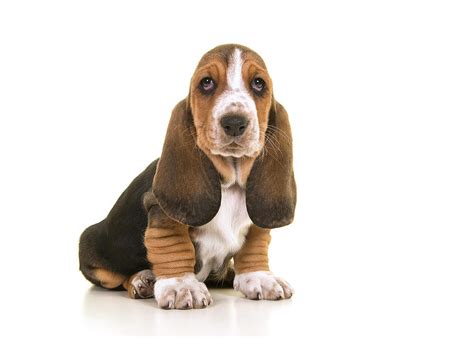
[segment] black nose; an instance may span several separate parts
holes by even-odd
[[[220,123],[224,130],[227,135],[232,136],[238,136],[242,135],[247,127],[249,122],[247,118],[243,116],[239,115],[226,115],[228,116],[224,116],[221,120]]]

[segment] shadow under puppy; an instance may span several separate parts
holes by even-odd
[[[213,301],[204,283],[231,283],[248,298],[276,300],[292,297],[293,290],[288,283],[270,272],[268,262],[268,248],[270,241],[270,229],[290,224],[293,219],[296,202],[296,188],[292,164],[292,138],[287,112],[273,97],[272,82],[262,58],[249,48],[239,45],[222,45],[211,50],[202,57],[192,78],[188,97],[177,104],[172,113],[161,157],[150,164],[121,195],[105,220],[89,227],[81,235],[79,249],[80,269],[86,278],[94,284],[110,289],[127,289],[131,298],[148,298],[154,295],[161,308],[177,309],[204,308]]]

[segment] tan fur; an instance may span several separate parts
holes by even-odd
[[[109,289],[113,289],[119,287],[127,278],[126,276],[119,274],[113,272],[106,269],[100,268],[96,268],[95,270],[94,268],[93,276],[100,282],[101,286],[102,286]]]
[[[246,183],[253,165],[255,159],[246,157],[242,157],[244,158],[239,159],[239,173],[238,182],[241,182],[244,187]]]
[[[244,187],[251,170],[253,164],[255,160],[254,158],[246,157],[231,159],[222,157],[217,155],[207,154],[209,158],[221,176],[221,180],[224,185],[228,184],[237,183],[243,187]],[[236,167],[240,168],[236,173]],[[236,178],[236,174],[238,175]]]
[[[220,175],[221,176],[221,180],[223,184],[229,184],[233,182],[234,180],[234,175],[235,171],[234,167],[232,163],[232,160],[221,156],[209,154],[207,154],[207,155]]]
[[[186,273],[194,273],[195,257],[195,250],[190,238],[188,226],[170,220],[167,224],[161,224],[159,228],[147,228],[144,241],[147,252],[148,261],[152,264],[152,271],[157,278],[168,278],[181,276]]]
[[[127,278],[123,281],[122,286],[127,290],[130,297],[131,298],[133,298],[131,294],[130,293],[131,287],[131,283],[137,276],[140,272],[138,272]]]
[[[260,228],[252,224],[246,237],[246,241],[242,247],[234,256],[234,265],[235,273],[238,274],[257,271],[269,271],[268,256],[268,249],[271,239],[270,230]]]

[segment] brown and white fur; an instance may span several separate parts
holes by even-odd
[[[273,97],[272,81],[260,56],[246,47],[238,45],[221,45],[203,55],[192,78],[188,97],[179,103],[172,114],[161,158],[153,163],[137,177],[119,199],[107,218],[103,221],[86,229],[81,237],[80,248],[80,268],[87,279],[96,284],[111,289],[125,287],[132,298],[146,298],[154,295],[160,307],[181,309],[206,307],[213,301],[204,283],[233,282],[233,287],[251,299],[282,299],[291,297],[294,292],[287,282],[271,273],[268,266],[268,247],[270,240],[270,229],[292,223],[296,201],[296,189],[292,166],[291,132],[286,111]]]

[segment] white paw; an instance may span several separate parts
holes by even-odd
[[[284,279],[274,276],[272,272],[262,271],[255,272],[237,274],[234,279],[234,289],[243,293],[248,299],[259,300],[263,299],[270,300],[276,300],[290,298],[294,292],[293,288]]]
[[[187,274],[182,277],[157,279],[154,286],[154,294],[160,308],[167,309],[194,309],[204,308],[212,303],[212,298],[207,288],[204,283],[200,282],[196,279],[194,274]]]

